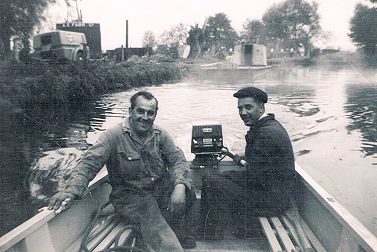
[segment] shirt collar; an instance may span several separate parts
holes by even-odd
[[[130,118],[128,116],[126,119],[125,117],[122,121],[122,126],[121,124],[122,129],[122,133],[131,132],[129,133],[133,132],[133,130],[130,125],[130,121],[129,123]]]
[[[263,118],[267,116],[267,115],[264,111],[263,113],[259,119],[257,120],[259,121]]]
[[[134,130],[131,126],[130,123],[130,119],[131,118],[128,117],[124,118],[121,124],[122,132],[123,133],[127,133],[127,131],[130,135],[130,136],[134,138],[135,134]],[[160,133],[161,131],[158,127],[153,124],[151,129],[148,133],[147,139],[148,137],[148,139],[154,136],[155,133]]]
[[[256,122],[252,125],[251,124],[250,129],[258,128],[259,127],[266,121],[275,119],[275,115],[272,113],[266,113],[268,114],[263,114],[261,118]]]

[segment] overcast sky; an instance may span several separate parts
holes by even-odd
[[[198,23],[201,27],[206,16],[213,16],[217,13],[222,12],[226,14],[230,20],[233,28],[239,33],[242,29],[243,25],[247,19],[261,19],[265,12],[272,4],[282,2],[282,0],[190,0],[183,1],[179,0],[78,0],[79,7],[82,11],[83,21],[90,23],[100,23],[101,27],[102,45],[103,50],[116,48],[125,43],[125,35],[126,19],[129,23],[129,47],[140,47],[144,33],[149,30],[153,31],[157,38],[163,32],[171,27],[181,23],[189,26]],[[331,32],[333,38],[328,42],[319,46],[347,49],[355,49],[347,35],[349,31],[349,21],[353,14],[354,8],[357,3],[361,2],[367,4],[366,0],[316,0],[319,5],[319,12],[321,19],[321,25],[324,30]],[[50,22],[64,22],[67,17],[67,10],[65,2],[63,1],[49,13]]]

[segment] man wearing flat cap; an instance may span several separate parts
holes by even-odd
[[[257,222],[250,221],[257,216],[273,216],[280,215],[289,208],[296,181],[294,162],[294,156],[290,139],[285,129],[275,118],[274,114],[265,114],[265,104],[268,100],[268,95],[263,91],[254,87],[248,87],[240,90],[232,96],[238,98],[238,108],[239,114],[245,125],[250,128],[245,137],[246,141],[245,158],[247,163],[245,171],[229,171],[219,175],[208,175],[203,178],[201,201],[201,213],[204,237],[206,239],[222,239],[224,226],[234,225],[235,229],[235,235],[242,238],[249,232],[256,234],[251,228],[258,229]],[[224,217],[229,215],[233,216],[232,220]],[[239,155],[235,160],[240,161]]]

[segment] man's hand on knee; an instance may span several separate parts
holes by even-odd
[[[174,189],[171,195],[170,201],[169,203],[168,210],[171,212],[177,213],[181,213],[185,211],[186,205],[186,200],[185,189],[186,191],[185,185],[181,184],[177,184]]]

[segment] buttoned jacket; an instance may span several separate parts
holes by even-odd
[[[273,198],[278,202],[285,203],[289,202],[289,198],[294,191],[296,184],[296,177],[294,161],[294,155],[290,139],[288,134],[281,124],[276,120],[274,114],[269,114],[261,119],[252,126],[245,137],[247,144],[245,150],[245,157],[247,162],[246,173],[247,187],[255,191],[265,192],[269,192],[282,196],[278,198]]]
[[[80,196],[84,193],[90,180],[91,180],[105,164],[109,175],[110,183],[115,190],[124,188],[133,189],[141,189],[148,188],[163,177],[169,176],[174,185],[180,183],[185,185],[189,190],[193,190],[190,168],[181,149],[175,145],[173,140],[167,132],[158,126],[154,125],[143,140],[139,139],[130,125],[128,117],[120,123],[104,132],[99,138],[95,145],[89,148],[78,163],[77,167],[68,181],[64,191]]]

